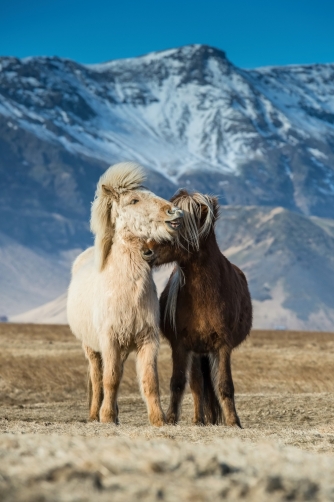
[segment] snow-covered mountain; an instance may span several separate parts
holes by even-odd
[[[136,160],[151,169],[150,182],[159,193],[168,195],[178,186],[187,186],[220,194],[222,204],[263,205],[278,205],[307,214],[334,218],[334,65],[316,65],[260,68],[256,70],[240,70],[228,60],[224,52],[207,46],[193,45],[155,53],[138,58],[113,61],[97,65],[81,65],[69,60],[41,57],[21,59],[0,58],[0,142],[1,209],[5,214],[0,229],[24,243],[37,243],[44,248],[76,246],[78,241],[88,243],[87,219],[96,181],[104,168],[117,161],[127,159]],[[20,224],[23,212],[26,225]]]
[[[326,218],[334,218],[334,64],[260,68],[253,70],[240,69],[231,63],[222,51],[204,45],[190,45],[137,58],[118,60],[96,65],[82,65],[66,59],[42,57],[20,59],[0,57],[0,233],[37,256],[50,257],[50,263],[62,263],[67,251],[92,245],[88,226],[90,207],[97,181],[102,171],[109,165],[122,160],[137,160],[148,169],[148,186],[167,198],[180,186],[218,194],[223,205],[254,206],[256,215],[278,206],[289,211],[283,214],[286,221],[305,223],[308,232],[314,232],[314,217],[326,227]],[[255,301],[263,302],[263,274],[270,261],[270,292],[276,283],[275,273],[286,274],[286,269],[275,268],[267,255],[263,258],[256,243],[246,251],[252,254],[253,271],[258,277],[258,284],[251,278],[251,287]],[[253,226],[254,238],[259,239],[257,217],[248,219],[250,209],[240,209],[228,242],[221,243],[227,248],[244,233],[243,217]],[[16,303],[16,309],[0,306],[0,314],[18,313],[38,306],[36,294],[28,293],[29,305]],[[318,295],[330,260],[326,253],[326,265],[312,281],[318,282],[312,296]],[[306,234],[288,253],[290,257],[300,255],[309,242]],[[285,299],[295,278],[290,273],[283,281]],[[296,263],[299,272],[299,281],[309,268],[306,262]],[[267,229],[266,240],[278,239],[274,225]],[[293,312],[303,316],[299,307],[289,302]],[[283,233],[289,229],[273,218]],[[7,279],[0,284],[6,298],[6,289]],[[68,263],[62,275],[68,281]],[[281,261],[275,250],[271,259]],[[57,285],[54,290],[56,296],[62,293]],[[52,299],[47,293],[44,303]]]

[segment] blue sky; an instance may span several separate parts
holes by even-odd
[[[33,55],[54,55],[70,58],[83,63],[101,62],[112,59],[137,56],[149,52],[194,43],[203,43],[225,50],[229,59],[238,66],[247,68],[269,65],[334,62],[334,0],[174,0],[95,0],[0,0],[0,54],[21,57]]]

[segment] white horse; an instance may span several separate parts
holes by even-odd
[[[67,310],[70,327],[75,336],[82,341],[84,350],[89,361],[92,396],[90,406],[90,420],[118,423],[117,395],[125,361],[130,351],[137,350],[137,371],[142,393],[146,399],[150,423],[158,427],[165,423],[160,401],[157,368],[157,358],[159,343],[159,304],[150,266],[148,261],[152,252],[145,244],[146,240],[172,241],[177,234],[183,212],[143,187],[144,176],[142,167],[133,163],[121,163],[109,168],[99,180],[91,214],[91,229],[95,236],[94,247],[87,249],[75,260],[72,270],[72,279],[69,287]]]

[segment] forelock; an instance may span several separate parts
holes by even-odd
[[[209,196],[199,193],[190,194],[184,190],[181,190],[177,196],[172,199],[174,204],[178,207],[183,210],[184,214],[183,221],[183,225],[180,233],[187,243],[192,246],[197,250],[199,249],[200,241],[201,238],[205,238],[208,234],[214,222],[214,208],[211,200]],[[205,220],[201,226],[199,227],[201,221],[202,211],[202,206],[207,206],[207,212]]]
[[[98,192],[104,184],[105,187],[113,190],[120,194],[132,190],[141,188],[146,177],[143,168],[140,164],[132,162],[122,162],[109,167],[105,173],[101,177],[98,184]]]

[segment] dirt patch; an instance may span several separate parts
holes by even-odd
[[[208,445],[176,442],[165,440],[149,440],[122,438],[88,438],[53,435],[47,436],[38,435],[0,437],[0,457],[6,457],[6,467],[0,467],[0,500],[32,502],[37,500],[64,501],[126,501],[135,500],[156,501],[160,500],[173,501],[183,500],[198,501],[227,499],[232,500],[245,499],[255,501],[308,500],[334,500],[334,465],[330,457],[323,455],[315,455],[262,442],[256,446],[244,443],[236,439],[220,440]]]
[[[329,333],[254,331],[248,341],[233,354],[233,370],[238,411],[244,430],[221,427],[197,427],[192,425],[192,400],[188,390],[184,400],[182,419],[178,426],[168,426],[158,429],[149,426],[145,406],[139,393],[135,369],[135,358],[132,354],[127,362],[120,392],[120,426],[87,423],[86,379],[87,365],[80,345],[65,326],[52,326],[0,324],[0,500],[111,500],[136,500],[212,500],[222,497],[238,501],[242,496],[252,500],[334,500],[334,477],[332,469],[334,465],[334,335]],[[159,368],[163,407],[167,408],[171,360],[169,346],[162,342],[159,360]],[[117,472],[113,466],[118,458],[121,466]]]

